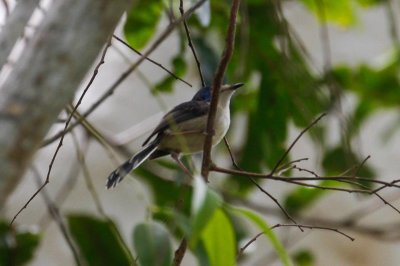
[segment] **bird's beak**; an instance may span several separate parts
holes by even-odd
[[[235,83],[237,84],[229,85],[223,85],[221,89],[221,92],[228,91],[234,91],[240,87],[244,85],[244,83]]]
[[[245,84],[243,83],[235,83],[237,84],[233,84],[231,87],[232,90],[235,90],[243,86]]]

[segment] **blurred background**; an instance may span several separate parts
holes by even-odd
[[[239,15],[235,51],[227,72],[226,81],[230,83],[244,82],[245,86],[234,96],[232,103],[232,125],[227,137],[240,166],[249,171],[268,173],[300,132],[322,113],[328,114],[301,138],[285,161],[309,158],[294,165],[299,168],[282,172],[283,176],[327,176],[350,175],[367,156],[372,156],[357,174],[362,177],[389,182],[398,179],[400,148],[399,128],[400,76],[399,1],[353,0],[250,1],[243,0]],[[191,98],[201,84],[193,56],[188,46],[183,27],[179,27],[150,57],[193,85],[188,86],[148,61],[143,62],[87,120],[94,128],[90,133],[81,125],[66,136],[54,164],[45,193],[54,202],[61,216],[79,213],[101,217],[103,212],[114,221],[126,242],[131,243],[132,230],[136,224],[157,218],[157,210],[166,207],[157,201],[155,182],[148,176],[180,182],[184,177],[169,158],[145,163],[142,170],[132,174],[114,189],[108,190],[104,186],[108,174],[129,157],[120,150],[134,153],[164,113],[177,104]],[[333,231],[313,229],[302,232],[297,228],[277,228],[273,230],[297,265],[398,265],[400,260],[400,215],[395,208],[400,206],[400,192],[394,188],[385,188],[379,193],[393,208],[375,196],[297,186],[275,181],[258,182],[272,194],[299,223],[339,229],[356,239],[352,241]],[[230,1],[212,1],[203,6],[188,22],[206,82],[210,84],[224,46],[224,38],[229,16]],[[40,234],[40,244],[28,265],[74,265],[73,256],[59,228],[49,214],[43,195],[38,195],[17,218],[15,226]],[[179,13],[179,1],[161,1],[160,12],[151,13],[145,1],[136,1],[131,10],[122,20],[114,34],[143,52]],[[220,194],[226,203],[247,208],[257,212],[271,225],[288,222],[275,203],[246,179],[212,173],[208,185]],[[113,38],[103,64],[78,110],[83,114],[139,56]],[[38,173],[30,170],[8,201],[5,216],[10,220],[38,188],[37,177],[44,179],[58,140],[37,151],[33,164]],[[282,265],[268,238],[259,237],[239,261],[240,265]],[[42,10],[37,10],[26,29],[25,39],[20,41],[13,54],[16,60],[52,1],[41,1]],[[213,159],[221,166],[232,168],[229,155],[222,142],[213,152]],[[149,35],[142,35],[135,14],[141,13],[153,18]],[[260,231],[247,223],[242,238],[237,237],[239,248]],[[68,113],[62,112],[58,123],[48,132],[48,138],[62,130]],[[347,184],[322,180],[309,183],[322,186],[348,188]],[[198,265],[195,252],[187,252],[181,265]],[[91,70],[76,95],[77,100],[93,75]],[[191,157],[196,169],[200,169],[202,155]],[[377,188],[373,182],[364,181],[363,188]],[[92,136],[95,131],[106,139],[107,144]],[[9,65],[2,73],[3,80],[12,66],[12,56]],[[184,1],[186,10],[196,1]],[[2,22],[6,20],[6,9],[2,8]],[[93,198],[93,190],[97,194],[98,206]],[[10,0],[8,4],[11,11],[15,3]],[[177,237],[173,242],[175,247],[180,243]],[[88,186],[88,177],[94,187]]]

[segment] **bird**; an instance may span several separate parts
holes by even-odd
[[[127,175],[148,159],[155,159],[163,156],[170,155],[184,170],[185,168],[179,159],[179,155],[193,154],[202,152],[206,133],[208,114],[210,108],[211,96],[211,87],[205,85],[194,95],[190,101],[184,102],[176,106],[162,117],[160,122],[142,144],[142,149],[121,165],[108,176],[106,184],[107,189],[114,187]],[[230,126],[230,101],[232,96],[236,90],[244,85],[243,83],[230,84],[221,85],[214,126],[214,134],[212,140],[213,147],[219,143],[225,136]]]

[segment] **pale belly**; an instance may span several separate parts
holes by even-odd
[[[197,118],[193,120],[180,124],[179,128],[172,130],[166,134],[160,144],[159,149],[162,150],[167,150],[174,151],[185,154],[189,154],[201,152],[203,148],[205,137],[205,131],[207,120],[207,115]],[[213,146],[217,145],[223,138],[226,134],[229,128],[230,122],[230,118],[229,109],[224,112],[220,109],[218,109],[214,126],[215,130],[215,135],[213,136],[212,143]]]

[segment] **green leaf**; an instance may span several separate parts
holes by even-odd
[[[130,44],[137,49],[140,49],[144,47],[153,35],[155,33],[156,27],[161,16],[163,5],[162,0],[148,0],[144,1],[136,1],[137,4],[132,7],[128,14],[124,27],[124,31],[125,37]]]
[[[322,1],[308,0],[302,0],[303,4],[308,8],[321,20],[325,17],[329,21],[333,22],[341,26],[348,26],[354,24],[356,20],[355,8],[354,1],[346,0],[326,0]]]
[[[115,224],[111,221],[104,221],[91,216],[72,214],[67,217],[70,231],[74,240],[77,244],[81,253],[89,265],[97,266],[104,265],[137,265],[131,257],[125,245],[122,241],[122,237],[117,230]]]
[[[294,257],[294,260],[297,266],[312,266],[315,264],[315,260],[313,255],[310,251],[306,250],[301,250],[297,252],[296,252],[293,257]]]
[[[160,171],[151,171],[147,165],[143,165],[145,166],[140,167],[135,170],[135,174],[139,175],[143,181],[147,183],[152,192],[154,199],[154,203],[159,207],[171,207],[179,205],[180,209],[183,213],[189,214],[190,210],[190,200],[192,193],[192,188],[184,184],[177,182],[164,179],[157,174],[162,172]]]
[[[148,223],[143,223],[136,226],[134,230],[133,236],[133,240],[136,252],[140,263],[144,266],[170,266],[172,261],[172,247],[168,232],[162,224],[154,222]]]
[[[210,266],[231,266],[236,265],[236,244],[232,225],[228,218],[225,214],[221,209],[217,209],[211,217],[203,231],[201,237],[203,243],[209,260]]]
[[[38,245],[39,244],[40,236],[36,234],[29,232],[16,231],[14,228],[10,227],[8,223],[2,221],[0,224],[0,266],[17,265],[23,265],[27,263],[31,260]]]
[[[190,239],[190,246],[194,247],[197,243],[198,238],[201,234],[203,229],[209,222],[213,214],[222,203],[222,200],[218,194],[217,194],[208,187],[200,176],[196,176],[194,180],[194,191],[192,199],[192,213],[191,217],[192,221],[192,229]]]
[[[275,234],[270,228],[270,227],[266,221],[258,214],[250,210],[242,208],[240,208],[234,207],[236,208],[231,208],[233,212],[238,214],[244,217],[253,223],[257,226],[263,231],[265,236],[269,239],[272,245],[280,258],[283,265],[289,266],[293,265],[293,264],[289,255],[284,247],[278,238]]]

